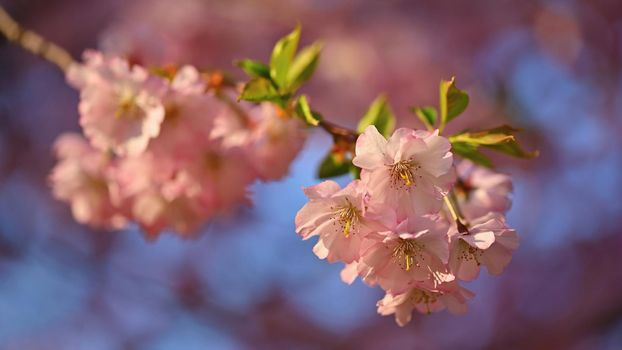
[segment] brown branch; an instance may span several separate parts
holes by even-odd
[[[10,16],[2,6],[0,6],[0,32],[6,37],[8,41],[19,46],[37,56],[41,57],[54,64],[60,69],[65,72],[74,61],[70,54],[66,50],[55,44],[47,40],[35,32],[25,29]]]
[[[321,120],[318,125],[319,126],[334,137],[335,141],[345,141],[353,145],[356,141],[359,135],[356,131],[340,126],[332,122],[324,120]]]

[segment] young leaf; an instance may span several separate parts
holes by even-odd
[[[297,25],[293,32],[282,38],[276,43],[271,55],[270,66],[270,75],[274,82],[280,87],[285,87],[287,83],[287,74],[297,49],[300,36],[301,26]]]
[[[483,156],[477,149],[482,146],[495,151],[519,158],[531,158],[539,156],[537,151],[531,152],[524,151],[520,146],[513,134],[520,130],[504,125],[499,127],[475,132],[464,132],[448,137],[457,153],[465,157],[477,157],[481,158]],[[460,150],[465,154],[460,154]]]
[[[333,152],[329,152],[320,165],[318,171],[318,177],[321,179],[333,177],[342,175],[346,174],[350,171],[351,161],[348,159],[340,159],[340,157]]]
[[[478,151],[478,146],[463,142],[452,142],[452,151],[456,154],[462,157],[470,160],[477,164],[487,167],[492,167],[492,163],[488,157]]]
[[[439,102],[440,108],[440,125],[439,129],[442,131],[447,123],[455,118],[465,110],[469,102],[469,97],[467,93],[455,87],[455,78],[453,77],[448,81],[441,81],[439,90],[440,90]]]
[[[239,99],[242,100],[257,102],[264,101],[279,101],[281,98],[276,90],[272,85],[270,81],[264,78],[254,78],[247,83],[246,83],[240,96],[239,95]]]
[[[387,101],[385,96],[381,95],[372,103],[364,116],[358,124],[357,131],[361,133],[370,125],[375,125],[379,132],[386,137],[390,136],[395,126],[395,117]]]
[[[296,106],[296,114],[308,124],[313,126],[317,126],[323,117],[318,113],[311,110],[306,95],[301,95],[298,99]]]
[[[412,107],[411,110],[419,119],[429,130],[433,129],[437,119],[437,110],[433,107],[428,106],[426,107]]]
[[[289,70],[287,73],[286,86],[289,91],[294,91],[300,87],[305,82],[311,78],[315,70],[319,60],[321,50],[321,46],[318,42],[306,47],[299,53],[293,61]]]
[[[451,142],[463,142],[472,144],[485,145],[491,145],[500,144],[512,141],[516,141],[513,135],[511,135],[500,133],[490,133],[487,131],[481,131],[483,132],[470,133],[466,132],[451,136],[449,138]]]
[[[498,144],[490,145],[484,145],[484,146],[497,152],[503,153],[507,155],[519,158],[534,158],[539,156],[538,150],[530,152],[523,150],[519,143],[514,139],[513,141]]]
[[[268,79],[271,79],[270,74],[270,68],[266,65],[258,61],[250,59],[246,59],[235,62],[236,66],[240,67],[242,69],[251,77],[260,77]]]

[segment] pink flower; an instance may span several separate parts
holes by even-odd
[[[184,166],[189,159],[195,155],[195,148],[210,138],[210,134],[214,126],[214,119],[225,111],[225,105],[210,92],[205,92],[205,83],[196,69],[190,66],[185,66],[180,69],[174,77],[171,83],[171,87],[162,99],[166,111],[159,135],[150,141],[147,151],[152,152],[159,158],[168,158],[174,161],[178,161],[180,167]]]
[[[137,66],[130,67],[127,61],[119,58],[106,58],[99,52],[87,51],[84,55],[85,63],[71,66],[67,74],[67,79],[70,84],[80,90],[80,122],[85,134],[94,147],[103,151],[111,150],[119,155],[137,155],[145,150],[150,139],[158,136],[161,124],[164,118],[165,110],[160,98],[166,87],[165,82],[158,78],[149,75],[144,68]]]
[[[479,274],[481,264],[486,266],[490,274],[495,275],[500,274],[510,261],[511,257],[513,251],[518,248],[518,237],[516,231],[508,227],[502,215],[498,213],[489,213],[488,215],[472,220],[468,228],[468,232],[464,233],[459,232],[454,228],[450,231],[451,241],[451,252],[449,264],[451,270],[459,279],[467,281],[474,280]]]
[[[359,258],[359,250],[364,235],[369,232],[368,222],[364,217],[364,193],[361,182],[356,179],[343,189],[334,181],[325,181],[319,184],[305,189],[305,193],[310,201],[297,213],[295,221],[296,225],[296,230],[305,240],[318,235],[319,239],[313,250],[320,259],[326,259],[330,262],[341,261],[348,263],[355,261]]]
[[[398,295],[394,295],[387,293],[384,298],[377,303],[378,313],[384,316],[394,314],[397,324],[403,327],[411,321],[413,308],[422,313],[427,314],[440,311],[446,308],[451,312],[455,314],[461,314],[467,311],[466,301],[472,298],[475,294],[454,282],[444,284],[437,288],[433,289],[429,289],[423,286],[417,286],[404,293]]]
[[[293,161],[303,147],[306,135],[303,129],[303,123],[298,119],[280,113],[274,105],[268,103],[264,103],[250,111],[254,118],[255,125],[251,133],[249,148],[254,166],[262,180],[277,180],[287,175],[290,163]]]
[[[361,255],[358,265],[359,273],[365,282],[371,285],[378,284],[386,291],[393,294],[402,293],[411,288],[419,282],[430,281],[435,284],[452,281],[455,277],[449,273],[445,265],[448,260],[449,254],[447,236],[447,226],[445,222],[434,217],[411,217],[399,222],[391,209],[387,209],[383,220],[387,230],[376,235],[369,235],[367,240],[362,244]]]
[[[263,103],[250,109],[244,104],[238,105],[245,116],[241,116],[232,110],[226,110],[217,117],[211,136],[222,140],[224,145],[235,146],[240,146],[244,148],[260,179],[265,180],[277,180],[287,175],[291,163],[303,147],[306,135],[301,121],[285,114],[272,104],[268,103]]]
[[[109,187],[110,181],[108,174],[112,161],[109,155],[94,149],[80,135],[69,133],[60,136],[55,143],[55,152],[59,161],[52,171],[49,177],[54,196],[59,199],[70,203],[73,215],[78,222],[100,228],[106,228],[117,229],[121,228],[126,224],[126,220],[116,206],[112,204]]]
[[[353,160],[354,165],[362,168],[361,177],[369,189],[372,200],[392,206],[400,209],[400,216],[404,215],[409,216],[416,214],[420,215],[437,213],[441,206],[442,197],[447,194],[454,180],[454,174],[451,170],[453,157],[450,151],[451,145],[447,139],[438,135],[438,131],[431,132],[401,128],[395,131],[388,141],[380,134],[374,126],[369,126],[359,137],[356,144],[356,155]]]
[[[488,169],[474,165],[471,161],[463,160],[456,166],[458,177],[455,189],[460,208],[466,219],[474,219],[492,212],[505,213],[511,206],[510,194],[512,190],[512,185],[510,177],[504,174],[498,173]]]

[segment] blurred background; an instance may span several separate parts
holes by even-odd
[[[499,278],[485,274],[466,286],[477,294],[464,317],[447,314],[417,315],[409,326],[399,329],[392,318],[377,316],[375,303],[383,294],[358,282],[348,287],[338,278],[341,267],[318,260],[311,251],[313,241],[301,241],[294,231],[293,216],[306,201],[300,187],[315,184],[315,168],[331,144],[328,136],[314,131],[285,181],[253,186],[255,208],[244,209],[238,216],[213,221],[197,239],[184,240],[167,233],[155,242],[146,242],[134,227],[121,232],[93,231],[74,222],[68,206],[52,199],[46,177],[54,163],[50,146],[61,132],[78,131],[77,92],[68,87],[57,68],[0,40],[0,349],[410,349],[622,349],[622,108],[622,4],[617,0],[533,1],[485,0],[457,1],[207,0],[53,0],[0,0],[15,19],[68,49],[77,59],[86,47],[125,55],[145,64],[190,63],[203,67],[229,69],[240,78],[244,77],[230,62],[247,57],[267,60],[275,40],[302,22],[304,44],[320,39],[326,44],[318,71],[306,90],[317,109],[334,121],[353,127],[373,98],[382,92],[387,93],[402,126],[418,126],[407,106],[436,104],[439,79],[457,76],[458,86],[471,94],[471,106],[453,129],[490,127],[509,122],[525,130],[518,136],[528,149],[540,149],[541,157],[531,161],[499,158],[500,170],[513,174],[515,186],[514,205],[508,220],[520,232],[522,243],[507,271]]]

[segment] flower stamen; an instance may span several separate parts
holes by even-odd
[[[353,228],[358,221],[360,216],[359,210],[346,198],[347,205],[337,210],[337,216],[339,221],[343,227],[344,237],[348,238]]]
[[[403,268],[408,271],[414,266],[420,266],[419,263],[420,260],[425,260],[422,254],[424,247],[418,243],[413,240],[401,239],[400,237],[398,245],[393,249],[392,256],[396,258],[398,262],[403,260],[404,262]]]
[[[416,178],[416,171],[421,167],[411,159],[410,159],[397,162],[389,166],[389,171],[391,179],[392,184],[397,187],[404,187],[409,188],[416,185],[415,176]],[[418,176],[419,178],[422,176]]]

